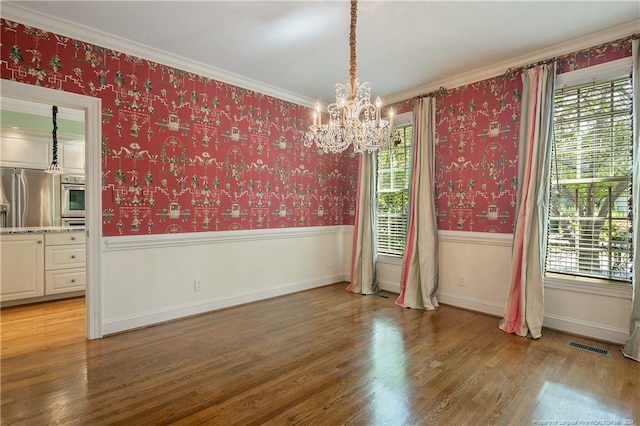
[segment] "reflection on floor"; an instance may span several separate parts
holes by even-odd
[[[619,347],[546,330],[540,340],[523,339],[498,330],[498,319],[444,305],[432,312],[397,308],[394,299],[347,294],[343,283],[189,318],[92,341],[84,340],[84,308],[82,299],[26,308],[11,308],[2,311],[2,380],[1,423],[154,424],[295,424],[420,425],[629,424],[640,422],[640,363],[623,358]],[[568,347],[568,339],[610,350],[609,358]]]

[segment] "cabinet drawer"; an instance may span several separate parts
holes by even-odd
[[[45,239],[46,245],[61,245],[86,244],[86,234],[83,230],[78,232],[72,232],[50,233],[45,233]]]
[[[86,287],[86,268],[74,268],[72,269],[68,269],[52,271],[47,271],[45,279],[45,294],[49,295],[76,291],[84,291]]]
[[[85,267],[86,255],[85,245],[76,245],[72,246],[46,246],[45,251],[45,270],[51,270],[67,268]]]

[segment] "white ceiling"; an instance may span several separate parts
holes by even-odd
[[[309,100],[332,101],[334,83],[347,82],[349,62],[348,47],[349,1],[9,1],[3,1],[3,5],[17,6],[55,17],[133,42],[139,49],[151,48],[293,93]],[[372,82],[374,96],[401,99],[403,95],[463,73],[533,54],[564,42],[634,21],[631,32],[640,32],[640,1],[368,1],[360,0],[358,7],[357,51],[359,80]]]

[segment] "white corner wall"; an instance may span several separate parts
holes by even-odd
[[[345,242],[351,234],[351,226],[330,226],[324,227],[295,228],[121,237],[105,237],[102,258],[103,333],[108,334],[178,318],[343,281],[347,275],[345,259],[350,258],[345,251]],[[204,287],[201,291],[194,291],[195,279],[201,279]]]
[[[511,256],[512,235],[453,231],[439,231],[439,244],[440,262],[438,300],[442,303],[502,317],[509,280]],[[548,278],[545,283],[545,309],[544,326],[575,334],[616,343],[624,343],[628,335],[631,304],[631,290],[629,286],[588,283],[565,279]],[[377,265],[378,277],[381,289],[396,293],[400,292],[401,259],[380,258]]]

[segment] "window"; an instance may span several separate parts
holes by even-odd
[[[632,141],[632,85],[630,76],[558,89],[555,91],[553,141],[546,266],[548,272],[611,280],[630,281],[632,272],[631,207]]]
[[[403,124],[394,127],[395,139],[389,149],[378,151],[377,164],[377,253],[392,256],[403,256],[406,242],[406,234],[409,178],[411,160],[412,124]]]

